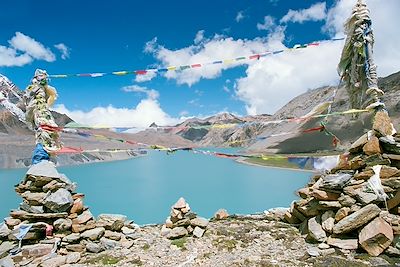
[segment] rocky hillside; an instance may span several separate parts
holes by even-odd
[[[223,128],[216,127],[192,128],[181,130],[174,133],[203,146],[244,146],[248,152],[257,153],[305,153],[323,151],[342,150],[371,127],[371,118],[369,114],[363,114],[356,117],[352,115],[328,117],[326,127],[340,139],[341,143],[336,149],[332,144],[332,137],[327,135],[323,132],[300,133],[304,130],[315,127],[320,126],[321,119],[313,119],[302,123],[286,122],[278,124],[261,125],[256,123],[305,116],[321,103],[329,101],[336,87],[323,87],[308,91],[292,100],[272,115],[263,115],[239,117],[226,113],[219,114],[210,118],[202,119],[192,118],[176,126],[188,127],[211,126],[215,124],[222,124],[252,122],[243,127]],[[385,93],[383,100],[396,127],[400,119],[400,96],[397,92],[400,88],[400,71],[387,77],[380,79],[379,86]],[[340,86],[332,106],[332,112],[338,112],[350,109],[346,90]]]

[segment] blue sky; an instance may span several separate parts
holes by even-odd
[[[222,0],[214,1],[101,1],[53,1],[3,0],[1,4],[0,23],[0,72],[8,77],[21,88],[26,88],[36,67],[45,69],[51,74],[105,72],[142,69],[180,64],[202,63],[234,56],[245,56],[255,52],[291,47],[298,44],[344,36],[341,27],[342,22],[350,12],[355,0],[321,1],[308,0],[300,1],[273,0],[235,1]],[[205,68],[163,76],[149,77],[147,81],[135,81],[134,75],[93,78],[79,77],[51,80],[51,85],[57,88],[59,96],[56,109],[67,113],[75,119],[87,123],[98,124],[102,122],[118,126],[145,125],[150,121],[156,121],[161,124],[175,123],[183,116],[203,116],[223,111],[244,115],[249,114],[272,113],[293,97],[311,88],[338,83],[335,68],[340,55],[341,43],[327,42],[324,46],[300,53],[266,58],[260,62],[209,70]],[[397,16],[386,18],[380,14],[394,9],[400,11],[399,1],[387,0],[388,7],[379,7],[378,0],[369,0],[371,11],[376,13],[376,22],[398,19]],[[384,72],[388,73],[399,67],[398,63],[390,65],[382,51],[381,61],[385,63]],[[322,74],[318,72],[326,62],[330,63]],[[290,76],[297,86],[286,84]],[[314,71],[315,75],[304,73]],[[66,48],[63,55],[61,48]]]

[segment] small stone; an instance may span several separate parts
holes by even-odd
[[[64,256],[60,256],[58,255],[54,257],[46,260],[41,263],[40,266],[43,267],[58,267],[64,265],[66,262],[66,257]]]
[[[337,222],[341,220],[347,216],[348,216],[349,212],[350,212],[350,208],[348,207],[342,207],[342,208],[338,210],[335,216],[335,221]]]
[[[6,222],[5,224],[4,222],[0,224],[0,238],[4,238],[8,237],[8,234],[9,236],[12,232],[8,227],[6,224]]]
[[[363,146],[363,150],[366,155],[381,154],[382,152],[382,151],[379,144],[379,140],[377,137],[373,136],[372,136],[368,142]]]
[[[379,256],[385,249],[389,247],[392,242],[394,237],[393,235],[393,231],[390,225],[385,221],[379,217],[372,221],[361,230],[359,236],[359,242],[362,247],[367,251],[369,255],[374,256]]]
[[[171,228],[167,228],[166,225],[163,225],[161,229],[161,234],[162,236],[166,236],[171,232]]]
[[[319,242],[324,242],[326,239],[326,234],[322,227],[318,222],[316,217],[312,217],[308,222],[308,231],[309,229],[308,238],[310,238],[312,240]]]
[[[320,243],[318,246],[319,249],[329,249],[330,247],[328,244],[324,243]]]
[[[209,222],[207,219],[200,217],[196,217],[198,218],[195,218],[191,220],[190,219],[190,224],[194,227],[198,226],[202,228],[206,228]]]
[[[364,192],[362,188],[360,188],[356,190],[355,189],[356,195],[355,197],[360,201],[358,202],[362,203],[363,205],[367,205],[376,200],[377,200],[377,195],[374,193]]]
[[[173,226],[173,222],[172,222],[170,217],[168,217],[165,222],[165,226],[168,228],[172,228]]]
[[[88,221],[92,219],[93,219],[93,217],[92,213],[88,210],[85,211],[76,218],[72,220],[72,223],[75,224],[84,224]]]
[[[103,236],[100,240],[101,245],[103,246],[105,250],[110,250],[115,248],[120,247],[120,246],[119,242],[104,237]]]
[[[202,237],[205,231],[205,230],[197,226],[194,228],[193,235],[194,236],[198,238]]]
[[[135,239],[135,238],[137,234],[137,230],[129,228],[124,226],[121,230],[124,235],[129,238]]]
[[[291,213],[288,211],[287,211],[284,216],[284,220],[289,223],[292,224],[296,224],[301,223],[301,221]]]
[[[70,192],[64,188],[60,188],[55,192],[46,197],[44,201],[44,204],[46,207],[54,212],[63,212],[67,210],[72,206],[73,202],[73,200]]]
[[[174,209],[181,209],[186,207],[186,202],[184,198],[182,196],[173,206]]]
[[[104,250],[101,245],[97,244],[99,243],[88,242],[86,245],[86,250],[89,252],[94,253],[98,253],[102,251],[103,250]]]
[[[338,202],[340,201],[319,201],[319,205],[321,209],[340,209],[342,207],[340,203]]]
[[[397,177],[393,178],[389,178],[382,180],[381,181],[383,186],[388,186],[394,189],[399,189],[400,187],[400,177]]]
[[[66,231],[71,229],[72,225],[72,220],[70,219],[56,219],[58,220],[54,221],[53,225],[56,231]]]
[[[219,209],[214,215],[214,218],[218,220],[220,220],[225,219],[229,217],[229,212],[228,214],[227,210],[223,209]]]
[[[344,194],[338,199],[340,204],[345,207],[350,207],[357,202],[356,201],[354,198],[353,198],[347,195]]]
[[[121,239],[122,235],[121,233],[115,232],[108,230],[106,230],[104,236],[104,237],[112,240],[119,241]]]
[[[187,227],[186,228],[189,234],[192,234],[194,230],[194,228],[190,225]]]
[[[386,179],[398,176],[400,175],[400,170],[395,167],[386,166],[382,166],[380,173],[380,178],[382,179]]]
[[[323,214],[321,218],[322,226],[322,227],[326,232],[331,233],[333,229],[335,221],[334,216],[335,216],[335,212],[331,210],[329,210],[324,213]]]
[[[400,250],[394,247],[390,246],[386,249],[385,253],[393,257],[400,257]]]
[[[3,267],[15,267],[15,265],[13,259],[9,256],[3,258],[2,259],[0,254],[0,256],[0,266]]]
[[[78,214],[82,212],[84,207],[83,201],[82,198],[78,198],[74,200],[72,207],[70,212],[72,213],[76,213]]]
[[[380,134],[380,136],[389,136],[393,135],[394,128],[390,118],[387,112],[385,111],[379,111],[377,112],[376,112],[373,123],[373,130],[374,130]]]
[[[76,243],[81,239],[81,235],[78,233],[74,233],[70,234],[62,238],[63,243],[64,242],[71,243]]]
[[[73,264],[79,262],[79,261],[81,258],[80,253],[78,252],[71,252],[73,253],[68,253],[66,256],[66,263],[69,264]]]
[[[328,237],[327,242],[328,245],[340,248],[340,249],[353,250],[357,249],[358,247],[358,239],[342,239],[330,237]]]
[[[21,220],[12,218],[10,217],[8,217],[4,219],[5,223],[10,227],[13,228],[15,226],[19,225],[21,222]]]
[[[173,228],[169,234],[167,236],[168,239],[174,239],[182,237],[187,235],[188,234],[187,230],[183,227],[175,227],[177,228]]]
[[[330,201],[338,200],[338,199],[340,196],[340,194],[329,192],[321,190],[313,190],[312,195],[315,198],[319,200]]]
[[[101,227],[97,227],[99,228],[93,228],[95,229],[88,230],[82,233],[81,236],[82,238],[86,238],[91,240],[94,241],[99,239],[103,236],[105,232],[105,228]]]
[[[368,141],[368,135],[367,133],[363,135],[353,143],[350,147],[349,152],[352,153],[357,153],[361,151],[363,147]]]
[[[10,250],[14,248],[16,244],[14,242],[6,241],[1,243],[0,244],[0,258],[5,257],[8,253]]]
[[[351,175],[347,173],[339,173],[337,174],[333,174],[327,175],[322,177],[322,185],[320,185],[324,188],[331,189],[341,189],[350,181],[351,177]]]
[[[364,161],[365,161],[366,166],[371,167],[377,165],[390,165],[391,163],[392,162],[388,159],[384,159],[381,155],[382,154],[376,154],[366,157]]]
[[[74,233],[84,232],[84,231],[96,228],[96,224],[93,220],[90,221],[83,225],[79,224],[72,224],[72,226],[71,228]]]
[[[31,206],[26,202],[25,201],[19,205],[21,210],[29,212],[29,213],[42,214],[44,213],[44,209],[43,206]]]
[[[121,229],[124,225],[127,219],[128,218],[124,215],[116,214],[102,214],[98,216],[98,218],[97,225],[103,227],[108,230],[116,231],[120,231]]]
[[[81,244],[70,244],[66,246],[66,249],[69,251],[81,253],[85,251],[86,248],[85,245]]]
[[[351,206],[350,209],[350,213],[353,213],[360,210],[361,208],[362,207],[358,204],[355,204]]]
[[[308,246],[307,249],[308,256],[309,255],[313,257],[317,257],[320,256],[320,249],[319,251],[318,247],[312,246]]]
[[[308,187],[300,189],[297,192],[300,197],[304,199],[307,199],[311,194],[310,188]]]
[[[354,179],[359,180],[367,180],[374,175],[374,173],[372,169],[368,169],[370,170],[366,170],[362,172],[360,172],[354,175]]]
[[[321,255],[324,256],[330,255],[335,253],[336,252],[334,248],[330,248],[326,249],[320,250]]]
[[[400,190],[398,190],[395,196],[391,198],[387,201],[387,206],[389,210],[390,210],[400,205]]]

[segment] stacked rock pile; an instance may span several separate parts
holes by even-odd
[[[188,203],[186,203],[185,199],[181,197],[171,208],[170,216],[167,218],[165,223],[162,227],[161,233],[169,239],[175,239],[180,238],[186,236],[192,235],[199,238],[203,236],[206,230],[206,228],[209,222],[206,218],[198,217],[196,213],[190,211],[190,207]]]
[[[377,256],[384,252],[390,255],[400,256],[400,215],[400,136],[393,134],[393,127],[386,112],[381,111],[376,114],[372,130],[361,137],[351,146],[348,152],[340,156],[341,160],[337,167],[326,174],[315,176],[307,187],[299,190],[299,194],[302,199],[294,202],[285,216],[286,221],[293,224],[300,224],[300,230],[306,233],[309,241],[320,243],[318,247],[323,251],[332,247],[348,250],[355,250],[361,247],[371,255]]]
[[[37,259],[44,266],[51,266],[55,264],[53,261],[69,263],[73,263],[80,260],[80,253],[87,252],[97,253],[103,250],[119,247],[130,248],[133,244],[133,239],[137,238],[139,226],[127,220],[127,216],[114,214],[100,214],[96,220],[88,208],[83,203],[84,194],[75,193],[76,187],[64,174],[59,174],[53,163],[48,161],[43,161],[32,166],[28,171],[24,180],[16,186],[16,192],[24,199],[18,210],[13,210],[0,226],[0,259],[11,251],[15,263],[26,259]],[[18,248],[18,242],[22,242],[22,246]],[[46,265],[45,261],[50,261],[50,265]]]

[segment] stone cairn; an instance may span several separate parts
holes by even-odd
[[[18,210],[13,210],[0,226],[0,260],[10,252],[14,254],[11,258],[14,263],[21,263],[31,261],[42,266],[59,266],[66,263],[74,263],[80,260],[81,253],[88,252],[97,253],[103,250],[117,248],[115,247],[128,248],[134,244],[133,239],[137,238],[139,226],[127,220],[127,216],[115,214],[100,214],[96,221],[89,209],[83,203],[84,194],[75,193],[76,184],[71,182],[64,174],[59,174],[53,163],[48,161],[42,161],[30,168],[27,173],[25,179],[16,186],[16,192],[24,199]],[[29,231],[21,238],[22,246],[17,250],[18,235],[26,226],[30,226]]]
[[[185,199],[181,197],[171,208],[170,216],[166,220],[165,224],[162,227],[161,234],[169,239],[175,239],[180,238],[191,235],[195,237],[199,238],[203,236],[206,230],[206,228],[209,222],[206,218],[198,217],[196,213],[192,212],[188,203],[186,203]]]
[[[316,255],[323,254],[329,250],[335,251],[332,247],[347,250],[363,249],[373,256],[377,256],[384,252],[392,256],[400,256],[400,159],[400,136],[393,133],[393,127],[388,116],[385,111],[378,111],[375,116],[373,130],[365,134],[352,144],[348,152],[342,155],[338,166],[326,174],[315,176],[306,188],[300,189],[298,193],[302,199],[294,202],[284,218],[287,222],[300,225],[300,230],[303,234],[307,234],[307,241],[319,243]],[[378,175],[378,182],[386,195],[386,199],[379,198],[379,192],[375,193],[371,184],[373,175]],[[375,174],[376,166],[380,166],[380,173]]]

